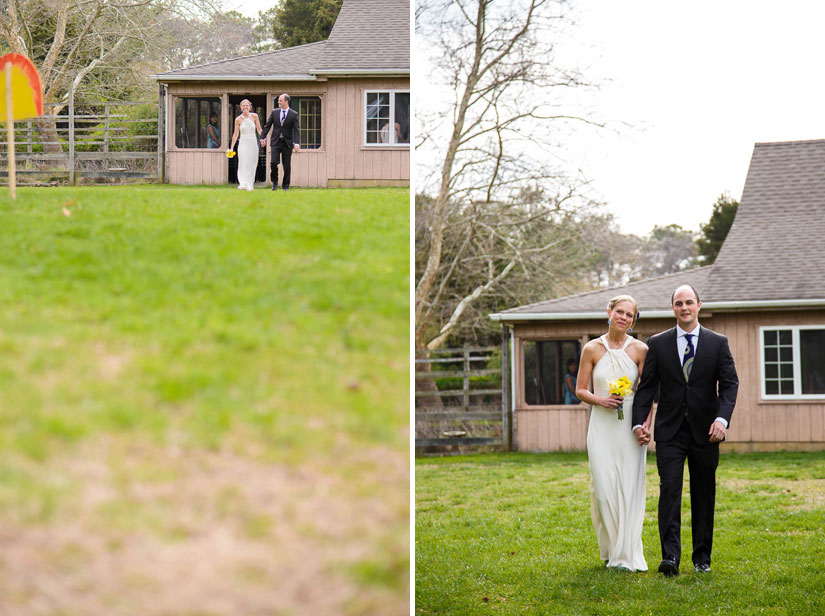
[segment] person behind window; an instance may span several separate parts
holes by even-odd
[[[220,131],[217,124],[217,114],[213,113],[210,116],[209,123],[207,127],[207,148],[215,149],[220,147]]]
[[[575,394],[577,373],[578,369],[578,362],[574,359],[570,359],[567,363],[567,372],[564,377],[564,404],[567,405],[579,404],[580,401]]]

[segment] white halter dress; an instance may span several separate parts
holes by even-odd
[[[645,506],[645,461],[647,447],[640,447],[632,430],[632,410],[634,394],[623,398],[624,420],[617,420],[617,410],[592,405],[587,437],[587,447],[591,477],[591,518],[597,537],[601,560],[607,561],[607,567],[620,567],[634,571],[647,570],[641,538]],[[634,392],[637,386],[639,373],[637,365],[625,352],[632,339],[628,338],[620,350],[609,349],[605,336],[599,338],[607,351],[595,366],[592,374],[593,392],[599,396],[609,397],[608,382],[626,375],[633,383]]]
[[[238,147],[238,169],[237,173],[238,183],[238,188],[244,190],[253,190],[258,161],[259,151],[257,133],[255,125],[252,119],[246,118],[241,120],[240,131],[240,137]]]

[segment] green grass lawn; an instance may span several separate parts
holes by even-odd
[[[825,614],[825,453],[723,454],[719,467],[712,572],[698,575],[692,571],[688,489],[685,485],[682,520],[682,576],[667,579],[655,572],[661,558],[656,520],[658,485],[654,454],[648,456],[646,510],[643,541],[649,572],[631,573],[607,570],[600,560],[589,511],[589,477],[586,454],[497,454],[418,460],[416,464],[415,604],[417,614],[472,615],[489,614]]]
[[[88,529],[105,527],[114,546],[146,533],[161,546],[183,544],[211,528],[208,520],[181,520],[208,511],[244,538],[270,544],[271,553],[291,539],[295,550],[346,543],[341,537],[359,529],[329,528],[322,515],[363,515],[358,502],[375,502],[372,545],[358,553],[331,556],[321,572],[353,583],[357,590],[341,594],[335,611],[360,613],[371,601],[405,603],[408,586],[409,266],[409,191],[405,189],[302,190],[241,192],[230,187],[135,186],[131,187],[20,188],[15,202],[0,190],[0,522],[25,531],[60,528],[65,521],[88,515]],[[84,556],[85,543],[76,541],[45,552],[57,568],[65,550],[82,552],[72,563],[84,563],[118,550],[104,545],[94,554]],[[238,563],[239,574],[252,587],[279,589],[262,559],[251,572]],[[23,581],[9,590],[0,580],[0,591],[17,592],[19,614],[38,591]],[[254,503],[246,485],[268,490],[267,476],[282,481],[268,502]],[[288,495],[316,505],[311,513],[287,507]],[[146,493],[170,491],[164,508]],[[283,530],[283,515],[294,517],[293,533]],[[229,467],[241,473],[234,480],[221,474]],[[238,603],[237,609],[259,609],[255,603]],[[203,489],[198,497],[186,490],[196,485]],[[290,614],[289,601],[283,601],[280,613]],[[138,595],[145,582],[129,586]]]

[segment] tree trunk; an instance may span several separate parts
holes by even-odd
[[[438,393],[438,388],[434,378],[430,374],[432,371],[432,363],[415,364],[415,389],[416,393]],[[425,407],[429,410],[441,410],[443,407],[443,402],[441,397],[436,395],[428,396],[416,396],[416,407],[420,406]],[[430,359],[431,353],[425,348],[416,349],[416,358],[425,359]]]
[[[64,152],[62,144],[60,143],[55,120],[50,118],[39,117],[34,121],[41,139],[44,153],[54,154],[58,153],[63,154]],[[47,161],[52,165],[56,161]]]

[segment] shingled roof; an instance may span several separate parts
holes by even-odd
[[[211,79],[252,79],[256,78],[271,79],[275,76],[285,76],[291,79],[315,79],[313,73],[317,65],[326,41],[319,42],[252,55],[239,57],[185,68],[167,72],[156,76],[161,80],[181,77]]]
[[[496,320],[536,320],[558,318],[589,318],[602,315],[610,298],[621,293],[628,293],[636,299],[641,313],[666,315],[670,309],[670,295],[681,284],[690,284],[697,288],[705,308],[720,309],[825,306],[825,252],[822,248],[822,240],[825,236],[825,140],[756,143],[735,220],[714,264],[704,267],[649,279],[622,286],[565,297],[511,309],[490,316]]]
[[[160,81],[190,80],[209,81],[234,79],[251,80],[316,80],[319,75],[350,74],[410,74],[410,0],[345,0],[328,39],[324,41],[174,70],[152,76]]]
[[[393,72],[410,72],[410,0],[345,0],[328,40],[317,68],[317,73],[361,72],[365,69]]]

